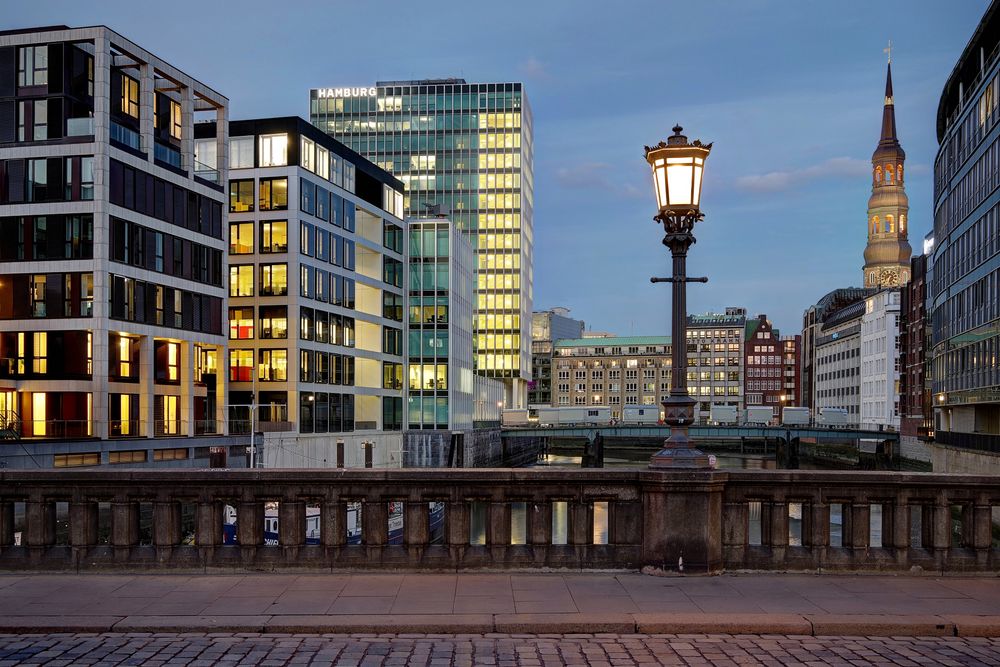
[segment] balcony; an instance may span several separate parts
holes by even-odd
[[[178,171],[182,171],[182,161],[180,151],[170,146],[157,142],[154,145],[154,160],[162,164],[160,166],[166,166]]]
[[[71,137],[94,136],[94,119],[91,117],[84,117],[82,118],[71,118],[67,119],[67,125],[66,136]]]
[[[135,152],[142,152],[141,138],[139,133],[112,120],[110,126],[110,140],[114,143],[116,143]]]

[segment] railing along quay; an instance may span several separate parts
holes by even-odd
[[[746,471],[666,472],[643,470],[444,469],[232,470],[0,471],[0,570],[99,570],[185,569],[189,570],[374,569],[434,569],[635,568],[647,566],[688,573],[752,570],[905,571],[915,567],[944,573],[994,571],[1000,567],[1000,477],[843,471]]]

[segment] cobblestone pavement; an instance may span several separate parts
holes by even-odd
[[[362,667],[419,665],[440,666],[493,665],[499,667],[565,665],[623,666],[628,665],[845,665],[1000,665],[1000,639],[940,637],[913,638],[823,637],[768,635],[625,635],[610,634],[542,635],[491,634],[481,635],[427,635],[417,634],[373,635],[221,633],[108,633],[104,634],[46,634],[0,635],[0,667],[11,665],[121,665],[206,667],[210,665],[337,665]]]

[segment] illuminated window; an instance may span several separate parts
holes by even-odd
[[[122,112],[131,117],[137,119],[139,118],[139,81],[123,73],[121,73],[121,99],[120,103]]]
[[[260,351],[259,357],[258,380],[265,381],[270,381],[283,382],[287,380],[287,350],[283,349],[265,349]]]
[[[172,138],[179,140],[182,138],[182,118],[181,105],[177,102],[171,100],[169,104],[170,110],[170,118],[169,133]]]
[[[229,310],[229,338],[233,340],[254,338],[254,309],[251,307],[231,307]]]
[[[329,151],[326,149],[317,145],[315,148],[315,173],[319,176],[325,179],[330,179],[330,160]]]
[[[266,296],[281,296],[287,294],[287,264],[266,264],[261,266],[261,295]]]
[[[254,211],[254,181],[250,179],[248,180],[236,180],[230,181],[230,212],[238,213]]]
[[[124,451],[115,451],[109,452],[109,464],[143,463],[147,461],[147,450],[126,450]],[[128,432],[122,431],[121,435],[128,435]],[[128,424],[126,419],[122,424]]]
[[[285,210],[288,208],[287,197],[287,178],[276,178],[272,179],[261,179],[259,187],[259,207],[261,211],[274,210]]]
[[[179,431],[179,402],[177,396],[170,395],[156,396],[156,411],[162,416],[156,420],[156,435],[177,435]]]
[[[287,221],[263,221],[261,224],[261,253],[280,253],[287,252]]]
[[[188,458],[188,448],[171,448],[169,449],[157,449],[153,451],[153,461],[184,460]]]
[[[304,168],[312,172],[315,172],[315,142],[305,137],[301,137],[300,146],[300,165]]]
[[[287,338],[287,306],[263,306],[261,309],[261,322],[260,337],[263,339],[282,339]]]
[[[251,382],[253,369],[253,350],[246,350],[230,349],[229,378],[231,382]]]
[[[254,168],[254,144],[253,137],[238,137],[230,139],[230,169],[249,168]]]
[[[53,466],[57,468],[70,467],[91,466],[100,465],[100,453],[82,453],[80,454],[58,454],[54,455]]]
[[[230,267],[230,297],[249,297],[254,295],[254,269],[253,265],[235,265]]]
[[[33,339],[32,372],[36,374],[47,374],[47,332],[33,332]]]
[[[180,352],[178,343],[170,342],[166,342],[166,379],[171,382],[175,382],[179,381],[179,374]]]
[[[287,134],[277,134],[273,135],[261,135],[259,138],[259,167],[283,166],[287,166],[287,155],[288,139]]]
[[[46,435],[46,394],[41,392],[31,394],[32,400],[32,422],[31,433],[35,436],[42,436]]]
[[[229,254],[233,255],[246,254],[252,254],[254,250],[254,222],[232,222],[230,225],[230,241]]]

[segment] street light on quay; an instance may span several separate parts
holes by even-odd
[[[653,283],[672,282],[672,365],[670,394],[663,402],[665,421],[672,430],[662,449],[652,456],[648,466],[653,469],[707,469],[712,467],[708,456],[691,445],[687,428],[694,422],[696,403],[687,390],[686,282],[707,282],[707,277],[691,278],[686,276],[686,259],[688,250],[695,242],[693,231],[696,223],[704,218],[700,205],[704,165],[713,144],[703,145],[698,139],[689,144],[678,124],[669,139],[652,147],[645,146],[645,157],[651,168],[658,209],[653,221],[663,225],[664,235],[662,242],[670,251],[672,258],[672,276],[667,278],[650,278]]]

